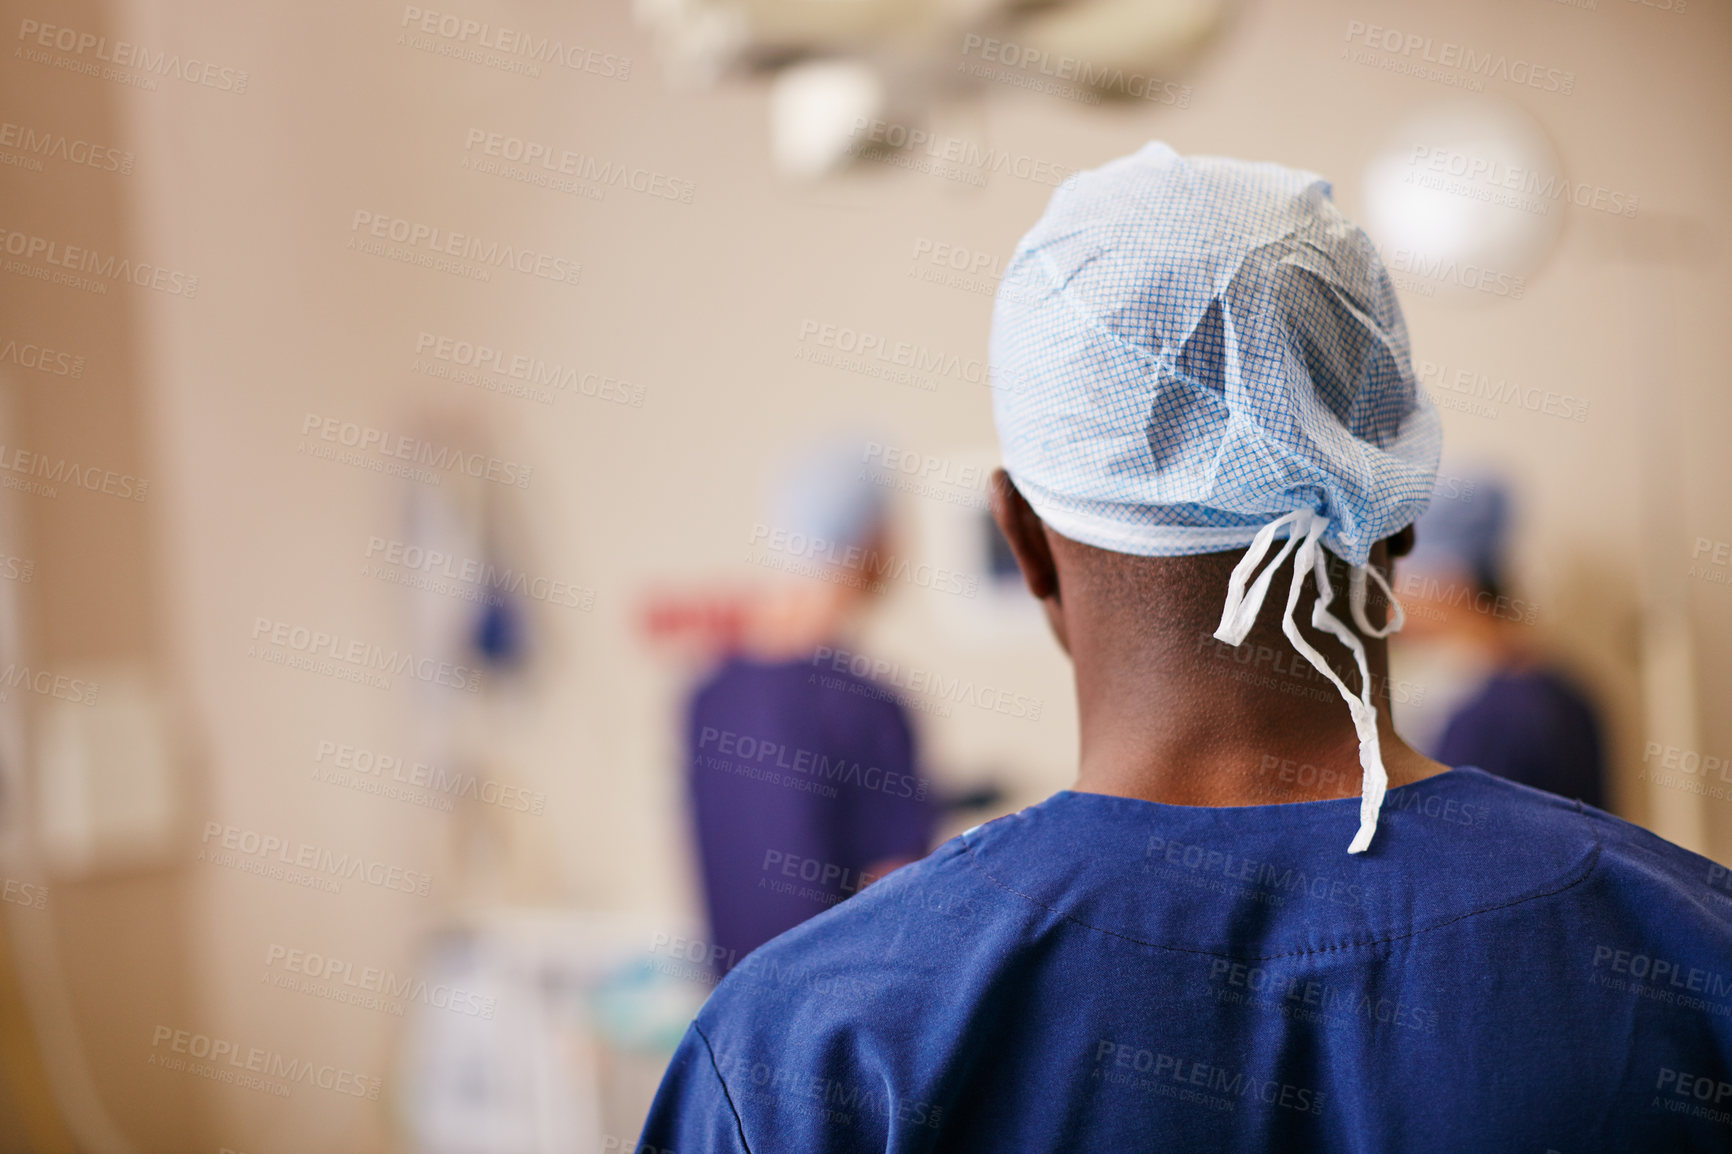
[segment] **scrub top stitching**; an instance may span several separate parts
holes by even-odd
[[[1563,893],[1586,880],[1597,866],[1603,846],[1596,830],[1593,850],[1587,856],[1577,875],[1554,888],[1531,893],[1500,904],[1470,911],[1430,925],[1413,928],[1401,933],[1321,947],[1263,955],[1238,955],[1148,941],[1092,924],[999,881],[981,863],[966,835],[960,838],[973,868],[992,884],[1038,907],[1085,928],[1137,944],[1172,952],[1245,961],[1258,961],[1323,954],[1403,940],[1440,929],[1472,917]],[[1576,812],[1582,816],[1579,801]]]
[[[720,1073],[710,1041],[704,1033],[695,1019],[691,1024],[691,1028],[703,1042],[712,1072],[716,1078],[735,1121],[741,1147],[748,1154],[752,1154],[743,1131],[743,1122],[725,1080]]]

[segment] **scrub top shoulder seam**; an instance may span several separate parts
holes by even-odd
[[[1241,955],[1148,941],[1092,924],[1004,883],[988,871],[965,836],[960,839],[969,857],[970,865],[985,879],[1004,891],[1081,927],[1137,944],[1166,951],[1244,961],[1261,961],[1324,954],[1403,940],[1444,928],[1470,918],[1561,894],[1584,882],[1593,873],[1601,858],[1603,846],[1596,830],[1593,847],[1574,876],[1551,888],[1529,893],[1501,903],[1472,910],[1429,925],[1411,928],[1403,932],[1327,946],[1269,954]],[[1583,816],[1578,804],[1577,815]]]
[[[704,1044],[706,1055],[711,1069],[734,1118],[741,1147],[748,1154],[752,1154],[743,1129],[743,1121],[733,1100],[725,1079],[719,1071],[712,1044],[696,1020],[691,1023],[692,1029]]]

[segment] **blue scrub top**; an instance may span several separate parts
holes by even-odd
[[[1471,764],[1496,775],[1595,806],[1604,805],[1604,777],[1599,725],[1593,705],[1568,679],[1548,669],[1503,670],[1490,677],[1475,695],[1456,709],[1430,756],[1447,764]]]
[[[1359,800],[1228,808],[1178,807],[1072,791],[975,829],[751,954],[717,987],[673,1056],[640,1141],[644,1151],[816,1154],[829,1152],[1250,1151],[1560,1152],[1732,1150],[1732,891],[1725,869],[1605,813],[1468,768],[1389,791],[1370,852],[1349,857]]]
[[[694,694],[688,716],[687,743],[692,809],[713,944],[721,971],[771,939],[861,890],[880,861],[921,857],[930,850],[938,813],[929,782],[917,773],[913,734],[903,706],[894,694],[825,660],[762,662],[736,657],[723,664]]]

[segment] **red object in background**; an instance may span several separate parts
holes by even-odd
[[[749,594],[737,591],[723,592],[654,593],[645,600],[638,615],[639,633],[652,644],[709,655],[738,649],[742,639],[752,598]]]

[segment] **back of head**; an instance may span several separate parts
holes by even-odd
[[[1350,566],[1349,609],[1362,635],[1381,636],[1400,624],[1374,628],[1365,613],[1367,579],[1388,585],[1367,563],[1372,546],[1414,522],[1430,500],[1441,447],[1440,419],[1413,375],[1407,332],[1391,282],[1369,238],[1334,207],[1327,182],[1312,173],[1221,158],[1187,158],[1153,142],[1137,153],[1071,178],[1018,246],[996,302],[991,340],[995,414],[1006,471],[1049,528],[1083,545],[1144,558],[1247,550],[1229,578],[1218,638],[1238,645],[1250,630],[1278,567],[1295,559],[1285,635],[1346,699],[1360,739],[1366,793],[1357,852],[1368,845],[1385,784],[1364,645],[1329,609],[1332,599],[1325,548]],[[1296,628],[1290,612],[1307,573],[1318,589],[1310,620],[1354,652],[1361,674],[1361,692],[1352,693]],[[1275,540],[1287,539],[1273,563],[1256,572]]]
[[[996,419],[1007,471],[1046,522],[1064,535],[1097,547],[1141,555],[1174,555],[1245,547],[1265,524],[1281,514],[1308,508],[1329,520],[1322,543],[1348,562],[1363,564],[1372,545],[1412,522],[1428,505],[1441,445],[1439,418],[1412,373],[1407,333],[1392,285],[1368,237],[1336,210],[1321,177],[1268,164],[1181,156],[1153,142],[1135,154],[1072,178],[1018,246],[995,309],[991,340]]]
[[[1512,498],[1509,485],[1501,477],[1485,472],[1476,472],[1465,478],[1451,478],[1448,492],[1442,492],[1416,525],[1417,542],[1407,562],[1415,572],[1464,578],[1474,583],[1476,589],[1497,592],[1505,585],[1506,552],[1510,527]]]

